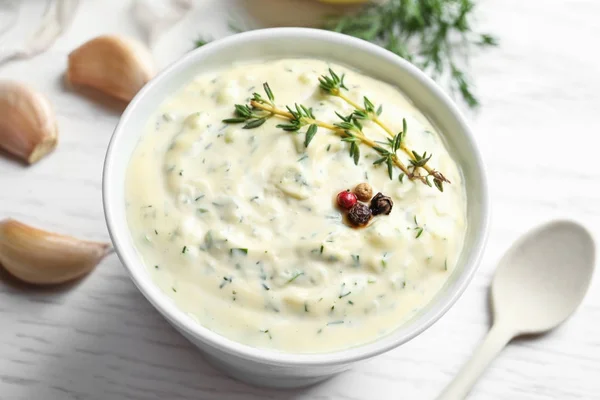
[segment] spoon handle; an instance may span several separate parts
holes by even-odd
[[[513,332],[500,324],[495,323],[484,340],[473,354],[468,362],[465,364],[456,377],[444,390],[437,400],[458,400],[465,399],[479,377],[496,356],[514,336]]]

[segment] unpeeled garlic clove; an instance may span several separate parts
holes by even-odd
[[[116,36],[105,35],[95,38],[85,43],[69,54],[68,62],[67,79],[72,84],[90,87],[129,103],[135,95],[155,74],[155,66],[151,55],[144,45],[132,39]]]
[[[80,240],[69,236],[61,235],[41,230],[24,224],[12,219],[0,220],[0,265],[17,278],[29,283],[41,285],[60,284],[77,278],[91,271],[111,250],[110,244]]]
[[[55,148],[58,140],[58,129],[55,115],[49,102],[43,95],[20,83],[9,81],[0,81],[0,148],[31,164],[35,163]]]

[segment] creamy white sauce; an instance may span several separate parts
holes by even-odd
[[[242,129],[242,125],[227,125],[220,121],[233,116],[233,104],[246,104],[253,92],[262,92],[262,82],[268,82],[275,93],[277,105],[282,108],[297,102],[312,108],[317,119],[332,123],[339,121],[333,111],[346,115],[354,110],[346,102],[319,91],[317,78],[331,65],[320,60],[288,60],[234,66],[226,70],[202,75],[165,101],[151,120],[131,160],[126,181],[126,200],[129,225],[134,242],[157,285],[184,311],[198,323],[226,337],[253,346],[297,353],[334,351],[369,342],[393,331],[426,305],[445,283],[459,257],[466,228],[466,200],[460,172],[433,126],[397,88],[337,65],[332,66],[338,73],[345,73],[349,97],[361,104],[363,95],[383,106],[382,120],[398,133],[402,128],[402,117],[409,123],[406,142],[410,148],[434,154],[429,163],[452,181],[443,192],[411,180],[389,179],[385,165],[373,165],[379,154],[362,144],[360,164],[356,165],[348,155],[348,145],[332,132],[321,128],[307,149],[303,145],[306,126],[297,135],[274,127],[285,120],[273,118],[257,129]],[[375,217],[366,229],[348,227],[335,203],[336,193],[367,181],[375,190],[393,198],[392,214]],[[364,132],[373,139],[385,140],[385,133],[373,123],[365,123]]]

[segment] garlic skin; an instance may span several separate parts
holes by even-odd
[[[55,114],[49,102],[46,97],[25,85],[11,81],[0,81],[0,147],[9,153],[26,162],[32,164],[38,161],[53,150],[56,146],[58,141],[58,129]]]
[[[13,219],[6,219],[0,222],[0,265],[17,278],[26,282],[39,285],[47,285],[58,284],[70,281],[90,272],[111,250],[111,245],[107,243],[84,241],[72,237],[44,231],[24,224]]]
[[[128,102],[132,100],[135,95],[157,72],[151,54],[144,45],[132,39],[111,35],[105,35],[90,40],[71,52],[68,58],[68,66],[66,77],[71,84],[90,87],[123,101]]]

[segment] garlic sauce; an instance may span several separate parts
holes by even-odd
[[[343,67],[316,60],[290,59],[241,65],[200,76],[166,100],[150,121],[129,165],[126,181],[126,199],[129,228],[136,246],[156,284],[185,312],[201,325],[235,341],[257,347],[297,353],[329,352],[367,343],[393,331],[424,307],[443,286],[458,260],[466,230],[466,200],[461,174],[435,129],[397,88]],[[442,172],[452,183],[445,184],[443,193],[418,181],[398,180],[398,168],[390,181],[385,164],[372,165],[379,155],[365,144],[360,145],[361,158],[357,166],[348,154],[348,145],[332,132],[321,127],[307,149],[304,145],[306,126],[297,133],[283,131],[274,125],[287,122],[275,116],[257,129],[242,129],[243,124],[225,124],[221,120],[233,117],[233,104],[246,104],[254,91],[263,94],[262,84],[267,81],[275,94],[277,107],[300,103],[312,108],[317,119],[332,123],[340,122],[334,111],[347,116],[354,109],[340,99],[321,92],[317,79],[331,67],[339,74],[346,73],[347,96],[362,105],[363,95],[384,108],[380,118],[396,132],[402,131],[402,117],[407,119],[408,133],[405,141],[411,149],[434,154],[428,164]],[[349,226],[335,203],[336,194],[364,182],[393,199],[392,214],[375,216],[367,227],[358,229]],[[364,133],[374,140],[386,141],[385,131],[371,122],[364,122]],[[403,153],[400,158],[408,165],[408,158]]]

